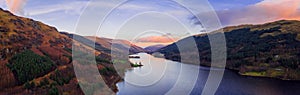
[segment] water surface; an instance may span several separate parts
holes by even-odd
[[[171,89],[181,92],[190,92],[190,95],[200,95],[205,85],[208,76],[209,70],[212,68],[180,63],[160,58],[156,58],[144,53],[137,54],[142,58],[138,59],[129,59],[133,63],[137,63],[141,62],[144,66],[130,69],[125,73],[124,81],[117,84],[119,90],[118,95],[162,95],[168,93]],[[284,81],[275,79],[265,78],[258,78],[241,76],[234,72],[229,70],[225,70],[225,73],[220,85],[215,95],[300,95],[300,81]],[[185,83],[178,85],[174,86],[176,82]],[[215,68],[211,70],[220,70]],[[186,78],[178,78],[183,76]]]

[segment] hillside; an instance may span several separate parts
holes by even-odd
[[[259,25],[248,25],[234,26],[223,28],[226,39],[227,49],[227,59],[226,68],[238,71],[242,75],[250,76],[269,77],[278,78],[286,80],[300,80],[300,42],[300,21],[280,20],[282,21],[278,21]],[[186,38],[165,47],[157,51],[163,53],[167,59],[178,61],[182,61],[180,55],[180,53],[176,45],[177,44],[188,43],[188,39],[195,39],[198,49],[200,55],[201,65],[210,66],[211,54],[210,45],[209,40],[207,34],[202,34]],[[192,55],[194,51],[188,51],[189,46],[184,48],[182,48],[182,56],[192,56],[189,58],[193,58]],[[186,63],[198,64],[200,63],[193,63],[193,61],[186,61]],[[191,60],[195,60],[198,58],[190,59]],[[215,32],[210,33],[213,35]]]
[[[0,79],[0,95],[10,95],[14,94],[25,95],[32,94],[36,95],[47,94],[55,95],[62,94],[78,95],[83,93],[79,86],[78,81],[82,82],[85,85],[92,85],[92,87],[100,86],[104,89],[97,89],[104,93],[110,93],[108,89],[110,89],[116,93],[117,89],[115,83],[121,80],[121,78],[117,73],[113,66],[112,62],[109,60],[111,55],[98,50],[94,51],[94,49],[85,43],[80,41],[72,40],[69,36],[59,33],[56,28],[28,18],[20,17],[16,16],[11,13],[0,8]],[[95,54],[97,68],[105,82],[91,83],[87,80],[77,79],[74,72],[74,65],[79,67],[83,70],[89,70],[91,65],[77,61],[72,61],[72,52],[77,54],[86,55],[93,53]],[[114,63],[114,64],[123,63],[129,63],[128,59],[124,59]],[[102,87],[101,85],[108,85],[109,88]],[[93,92],[95,89],[90,88],[89,91]],[[73,55],[76,57],[80,57],[80,55]],[[73,47],[75,51],[71,51]],[[97,75],[88,77],[96,77]]]
[[[144,49],[135,45],[130,42],[125,40],[113,39],[103,38],[95,37],[87,36],[89,37],[85,37],[90,40],[96,40],[94,41],[98,44],[100,44],[104,47],[108,49],[111,49],[117,52],[123,53],[127,53],[132,54],[139,53],[144,51]]]
[[[86,37],[74,34],[70,34],[66,32],[61,32],[61,34],[65,35],[72,39],[75,38],[75,40],[86,45],[87,46],[93,47],[94,46],[96,50],[101,52],[101,55],[98,55],[106,58],[110,58],[112,52],[118,54],[122,54],[122,56],[126,58],[128,58],[128,55],[123,55],[124,54],[133,54],[145,51],[143,50],[144,49],[133,44],[128,41],[124,40],[114,39],[102,38],[98,37],[86,36]]]

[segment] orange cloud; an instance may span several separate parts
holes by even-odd
[[[300,12],[299,8],[300,4],[300,0],[265,0],[255,5],[254,7],[258,7],[257,8],[265,10],[266,13],[267,11],[267,14],[275,15],[277,18],[278,19],[293,19],[300,20],[300,17],[299,12]]]
[[[244,8],[238,9],[233,9],[218,11],[217,12],[223,25],[230,25],[249,24],[257,24],[269,22],[279,20],[284,20],[282,19],[289,20],[300,20],[300,0],[264,0],[256,4],[248,6]]]
[[[176,40],[167,36],[147,36],[149,37],[145,37],[137,39],[136,42],[153,43],[171,43],[175,41]]]
[[[166,45],[168,45],[174,43],[176,40],[177,42],[179,38],[173,38],[167,35],[163,35],[161,36],[152,36],[142,37],[138,39],[133,42],[134,44],[141,47],[145,47],[159,44]]]
[[[25,4],[27,0],[6,0],[6,3],[9,8],[9,9],[12,13],[19,14],[23,14],[23,7]]]
[[[139,46],[143,48],[150,46],[157,45],[159,44],[167,46],[168,45],[173,43],[132,43],[135,45]]]

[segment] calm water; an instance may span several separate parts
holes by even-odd
[[[144,66],[128,70],[125,75],[125,81],[121,82],[117,84],[119,90],[118,95],[161,95],[165,94],[174,90],[181,92],[191,92],[190,95],[199,95],[201,94],[206,82],[210,68],[186,64],[181,63],[167,60],[160,58],[155,58],[147,54],[142,53],[137,55],[142,57],[139,59],[130,59],[131,62],[136,63],[141,62]],[[300,82],[290,81],[283,81],[274,79],[264,78],[257,78],[240,76],[236,73],[225,69],[225,73],[220,85],[215,95],[300,95]],[[174,84],[179,83],[179,86]],[[218,69],[211,69],[214,70],[220,70]]]

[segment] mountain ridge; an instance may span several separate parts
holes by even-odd
[[[65,93],[74,94],[84,94],[79,85],[79,79],[76,78],[73,66],[79,66],[83,70],[89,70],[90,65],[79,62],[74,62],[72,57],[82,57],[79,55],[85,55],[94,54],[99,72],[104,80],[104,82],[100,82],[95,85],[95,83],[90,83],[86,80],[81,79],[82,85],[96,86],[103,85],[107,85],[108,88],[103,87],[100,89],[103,93],[112,94],[118,91],[116,83],[122,80],[121,76],[115,71],[124,71],[127,67],[115,70],[113,64],[121,64],[128,63],[130,66],[128,59],[118,60],[115,62],[111,62],[111,54],[100,50],[96,50],[91,47],[92,42],[84,37],[83,41],[79,39],[75,40],[69,35],[60,33],[56,28],[32,19],[17,16],[0,8],[0,81],[0,93],[5,95],[10,94],[61,94]],[[75,52],[75,56],[71,54]],[[81,36],[77,35],[79,37],[83,37]]]
[[[282,20],[258,25],[248,25],[232,26],[223,28],[220,30],[224,30],[224,34],[226,38],[227,50],[227,55],[228,53],[226,68],[238,71],[242,75],[251,76],[270,77],[282,79],[287,80],[300,80],[300,73],[297,71],[300,71],[299,61],[300,53],[300,41],[299,43],[300,35],[300,21],[290,20]],[[207,35],[214,35],[215,33],[219,33],[219,30],[205,34],[201,34],[188,37],[165,47],[157,51],[165,55],[166,58],[171,60],[178,61],[184,61],[187,63],[198,64],[200,63],[193,63],[191,59],[187,59],[181,60],[180,52],[176,44],[188,43],[187,42],[188,39],[194,39],[196,42],[200,56],[201,65],[210,66],[211,57],[211,53],[209,40]],[[187,57],[193,58],[194,53],[192,51],[188,51],[188,47],[180,49],[184,51],[181,55]],[[199,58],[194,58],[195,61]]]

